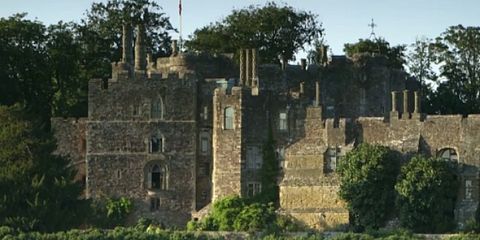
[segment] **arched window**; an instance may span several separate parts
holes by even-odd
[[[152,100],[151,107],[151,118],[158,119],[163,119],[163,102],[161,98],[158,99],[153,101]]]
[[[226,107],[224,113],[224,129],[234,129],[234,111],[233,107]]]
[[[453,148],[445,148],[438,151],[437,157],[438,157],[446,161],[457,162],[458,162],[458,156],[456,152]]]
[[[166,168],[163,166],[158,165],[160,164],[154,164],[151,168],[149,172],[148,180],[149,180],[149,189],[166,190],[167,188],[167,175]]]

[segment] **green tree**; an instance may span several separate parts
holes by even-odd
[[[388,61],[388,66],[394,68],[399,69],[403,69],[403,65],[406,63],[404,54],[405,50],[405,46],[401,45],[391,47],[389,43],[385,39],[381,38],[377,38],[373,40],[367,39],[361,39],[356,43],[348,43],[344,45],[344,51],[348,57],[352,57],[359,54],[376,55],[382,55],[386,57]]]
[[[46,29],[44,25],[37,21],[25,20],[26,13],[14,15],[8,18],[0,18],[0,86],[0,104],[7,105],[12,105],[19,102],[25,106],[28,112],[40,119],[47,124],[51,115],[51,100],[53,96],[53,88],[51,82],[51,70],[48,59],[49,59],[45,43],[46,39]]]
[[[82,190],[79,184],[73,182],[75,171],[70,167],[67,159],[52,155],[55,145],[52,137],[40,130],[35,122],[27,121],[21,107],[15,105],[11,107],[0,106],[0,224],[24,230],[37,230],[44,231],[63,230],[80,224],[83,219],[86,205],[84,201],[79,199]]]
[[[402,167],[401,172],[395,187],[396,192],[398,193],[396,202],[398,207],[401,224],[405,227],[417,232],[432,233],[442,233],[453,229],[454,225],[454,209],[459,185],[455,171],[455,164],[437,159],[429,159],[422,156],[416,156],[411,159],[409,163]]]
[[[298,11],[289,6],[279,6],[272,1],[262,7],[253,5],[243,9],[235,10],[223,20],[195,31],[191,40],[186,43],[187,48],[191,50],[212,52],[213,53],[237,52],[241,48],[258,48],[262,62],[269,63],[275,63],[279,62],[279,55],[288,60],[294,59],[294,55],[298,50],[303,49],[305,44],[309,44],[321,35],[323,30],[317,20],[316,15],[310,12],[302,11]]]
[[[162,8],[152,0],[110,0],[105,3],[93,3],[90,9],[87,13],[87,18],[82,20],[79,29],[84,37],[83,39],[87,44],[91,45],[89,50],[97,57],[103,57],[107,59],[108,63],[120,60],[122,43],[121,41],[122,25],[125,23],[139,24],[140,23],[145,25],[147,34],[146,43],[154,57],[170,55],[171,49],[170,47],[171,39],[167,31],[175,31],[165,13],[161,12]],[[101,47],[105,47],[106,51],[102,51]]]
[[[47,36],[46,45],[49,58],[50,66],[52,73],[52,83],[54,94],[51,104],[53,116],[72,117],[83,117],[87,115],[87,85],[88,81],[85,68],[83,62],[84,51],[81,44],[78,40],[79,35],[75,28],[77,26],[73,23],[68,23],[60,22],[56,24],[50,25],[47,29]]]
[[[411,45],[411,49],[407,57],[407,62],[408,72],[413,76],[421,83],[422,87],[427,87],[429,82],[435,81],[437,77],[435,73],[432,68],[433,67],[434,55],[433,49],[432,40],[427,38],[419,38],[421,39],[416,39],[415,43]]]
[[[394,187],[399,168],[399,159],[397,154],[385,147],[366,144],[362,144],[348,153],[340,162],[337,170],[340,175],[340,187],[339,196],[347,202],[347,207],[351,213],[353,225],[360,228],[378,228],[384,225],[391,213],[394,212]]]
[[[480,113],[480,27],[466,27],[460,25],[449,27],[441,36],[437,38],[434,47],[436,63],[440,66],[440,79],[445,81],[440,82],[437,91],[433,92],[431,99],[435,112],[445,114],[462,113],[460,114],[476,113]]]

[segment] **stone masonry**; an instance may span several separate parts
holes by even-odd
[[[52,118],[52,124],[58,144],[57,154],[69,156],[78,170],[78,179],[85,182],[85,196],[94,199],[125,196],[133,200],[135,205],[134,218],[145,217],[154,218],[167,226],[184,226],[188,220],[200,217],[207,212],[212,202],[228,195],[251,197],[261,191],[260,171],[262,164],[262,147],[271,128],[276,142],[277,156],[281,170],[278,180],[280,191],[280,212],[290,215],[309,226],[319,229],[329,229],[348,224],[349,214],[344,203],[337,195],[339,184],[335,169],[344,154],[362,142],[383,145],[402,152],[405,156],[420,153],[462,163],[459,170],[462,185],[458,192],[458,200],[455,215],[460,224],[473,217],[477,207],[479,196],[480,116],[428,116],[421,113],[416,81],[408,79],[406,73],[386,67],[386,59],[381,56],[360,55],[351,57],[333,56],[319,64],[287,65],[259,64],[258,51],[254,49],[239,50],[239,67],[230,54],[213,56],[205,54],[180,52],[173,43],[172,56],[153,60],[146,50],[143,39],[144,27],[126,25],[123,30],[123,56],[121,62],[113,63],[111,79],[92,79],[89,84],[89,109],[87,117],[78,119]],[[139,37],[133,46],[131,29],[136,29]]]

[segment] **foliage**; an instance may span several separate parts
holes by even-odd
[[[277,179],[279,172],[279,166],[275,150],[275,141],[273,137],[272,131],[273,130],[269,129],[267,140],[263,146],[263,162],[262,166],[260,170],[262,191],[261,193],[254,197],[255,200],[266,204],[271,203],[278,204],[279,195],[279,191],[277,183]]]
[[[90,208],[91,213],[88,220],[88,224],[92,225],[96,227],[105,228],[113,228],[116,226],[122,226],[126,224],[126,220],[133,208],[133,204],[131,200],[125,197],[122,197],[117,199],[113,198],[107,198],[96,200],[91,203]],[[144,222],[139,222],[138,228],[142,228],[141,223],[146,224],[147,220],[142,221]]]
[[[397,155],[386,147],[364,144],[362,144],[353,150],[347,153],[345,157],[339,162],[338,169],[340,176],[340,187],[339,196],[347,202],[347,207],[351,213],[353,218],[351,221],[354,226],[362,228],[378,228],[384,225],[389,216],[394,210],[394,191],[393,189],[398,171],[399,159]]]
[[[434,53],[432,44],[431,39],[425,38],[416,39],[415,43],[411,45],[411,49],[407,57],[407,65],[409,73],[417,79],[424,87],[427,83],[427,81],[435,81],[437,77],[435,72],[433,71],[432,67],[434,59]]]
[[[192,221],[187,224],[187,230],[192,231],[196,230],[223,231],[246,231],[250,232],[255,231],[273,231],[278,232],[286,230],[297,230],[301,229],[299,225],[295,223],[292,219],[286,216],[276,216],[274,204],[266,204],[255,202],[250,202],[237,196],[230,196],[215,202],[212,210],[209,215],[198,222]]]
[[[459,234],[461,235],[452,236],[447,239],[449,240],[476,240],[480,238],[480,235],[476,234]]]
[[[73,182],[75,172],[67,159],[52,154],[55,148],[55,143],[52,136],[46,134],[38,128],[38,124],[26,119],[22,108],[18,104],[11,107],[0,106],[0,167],[0,214],[0,224],[23,230],[32,230],[49,231],[66,229],[81,223],[85,216],[86,202],[78,199],[82,191],[79,184]]]
[[[385,56],[388,60],[388,66],[394,68],[399,69],[403,69],[403,65],[405,64],[405,55],[404,57],[405,46],[401,45],[390,47],[390,45],[385,39],[377,38],[373,40],[367,39],[361,39],[356,43],[348,44],[348,43],[344,45],[344,51],[348,57],[353,57],[359,54],[377,55],[381,55]]]
[[[170,45],[171,40],[168,31],[173,31],[174,29],[165,13],[161,12],[162,8],[154,1],[150,0],[110,0],[105,3],[101,2],[92,4],[90,9],[87,13],[87,18],[82,20],[82,24],[78,27],[84,34],[88,35],[88,44],[102,44],[97,47],[104,46],[110,52],[101,52],[101,48],[91,48],[97,51],[96,57],[99,58],[99,54],[109,60],[108,64],[112,61],[119,61],[121,54],[121,40],[122,26],[124,23],[145,24],[147,34],[146,43],[151,48],[152,54],[156,57],[169,55],[171,50]]]
[[[50,100],[53,94],[51,81],[51,71],[48,60],[48,53],[45,44],[47,37],[45,33],[46,30],[44,25],[37,21],[32,21],[24,19],[27,14],[23,13],[14,15],[8,18],[0,18],[0,57],[0,83],[2,87],[0,89],[0,105],[12,105],[16,103],[22,103],[29,112],[46,122],[50,120]]]
[[[0,75],[0,105],[10,105],[17,103],[23,104],[28,112],[42,121],[48,131],[51,116],[74,117],[83,117],[87,115],[87,98],[88,80],[95,78],[108,78],[111,73],[111,62],[119,61],[121,53],[121,36],[122,24],[126,21],[131,21],[135,23],[143,22],[147,28],[147,44],[155,57],[168,55],[170,51],[170,37],[167,32],[173,29],[168,19],[157,4],[149,0],[110,0],[105,3],[93,3],[85,18],[80,24],[59,22],[48,27],[37,21],[25,20],[26,13],[14,15],[8,18],[0,18]]]
[[[466,27],[459,25],[450,27],[436,39],[436,42],[432,45],[435,55],[436,64],[440,65],[440,77],[441,81],[437,89],[431,97],[431,101],[434,108],[435,112],[444,114],[463,113],[461,114],[474,113],[480,113],[480,47],[480,27]]]
[[[310,44],[315,39],[322,34],[323,30],[316,19],[316,15],[310,12],[298,11],[289,6],[279,6],[272,1],[261,7],[253,5],[243,9],[235,10],[223,20],[195,31],[191,40],[186,43],[187,48],[191,50],[204,51],[215,53],[236,52],[241,48],[256,48],[259,50],[261,61],[265,63],[277,63],[280,55],[288,60],[293,59],[294,55],[298,50],[303,49],[305,44]]]
[[[453,164],[445,161],[433,159],[428,159],[422,156],[416,156],[411,159],[409,163],[402,167],[398,181],[395,187],[397,194],[397,203],[401,224],[405,227],[417,232],[434,233],[439,233],[451,230],[454,226],[454,210],[458,185],[458,182]]]

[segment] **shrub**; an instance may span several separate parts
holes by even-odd
[[[432,159],[428,159],[422,156],[417,156],[411,159],[409,163],[402,167],[400,176],[395,187],[397,194],[397,204],[399,211],[400,222],[403,226],[416,232],[435,233],[441,233],[453,229],[454,225],[454,209],[458,186],[458,181],[455,172],[455,166],[451,163],[442,160]]]
[[[361,229],[366,228],[371,228],[376,229],[384,225],[390,214],[394,212],[394,187],[396,178],[398,174],[400,158],[392,151],[385,147],[366,144],[362,144],[353,150],[347,153],[345,157],[339,162],[338,171],[340,175],[340,187],[339,196],[347,202],[347,206],[352,216],[351,223],[356,227]]]

